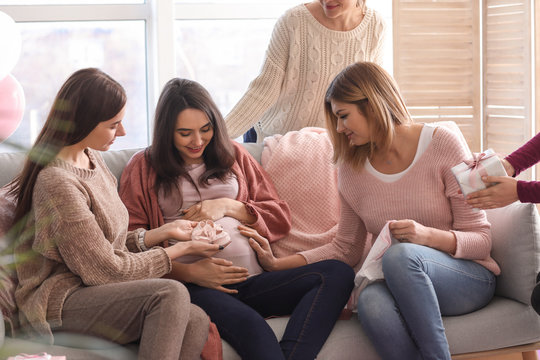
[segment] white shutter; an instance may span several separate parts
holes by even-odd
[[[486,0],[486,6],[484,12],[484,37],[485,41],[484,52],[485,136],[485,148],[492,148],[498,152],[506,154],[512,152],[531,137],[532,101],[531,4],[531,0]]]
[[[481,77],[480,48],[480,7],[479,0],[448,0],[444,1],[422,0],[393,0],[394,76],[399,85],[408,107],[416,122],[426,122],[452,120],[458,124],[472,150],[479,151],[481,146]]]
[[[485,0],[484,21],[484,91],[485,101],[484,134],[485,148],[491,148],[502,154],[508,154],[515,150],[529,139],[532,135],[532,87],[533,83],[532,74],[531,10],[532,0]],[[531,171],[519,177],[530,178]]]

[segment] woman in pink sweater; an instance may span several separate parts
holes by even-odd
[[[187,255],[213,256],[220,246],[191,241],[192,223],[180,220],[147,232],[144,238],[148,248],[171,237],[180,241],[169,248],[154,247],[145,253],[140,250],[142,230],[128,231],[128,212],[118,196],[116,179],[107,168],[99,152],[108,150],[117,136],[126,135],[122,123],[125,111],[126,95],[122,86],[99,69],[90,68],[77,71],[68,78],[58,93],[46,122],[29,154],[22,171],[12,185],[11,191],[17,198],[14,225],[19,229],[15,252],[18,284],[15,294],[21,327],[30,335],[39,336],[52,343],[54,331],[85,334],[124,344],[139,341],[139,359],[192,359],[199,358],[208,334],[209,318],[201,309],[190,303],[189,295],[183,284],[161,277],[170,272],[172,259]]]
[[[483,211],[475,211],[465,203],[450,169],[468,157],[456,134],[445,128],[413,123],[394,81],[380,66],[366,62],[350,65],[336,77],[327,91],[325,103],[328,130],[334,147],[334,160],[339,165],[338,184],[341,200],[341,217],[337,237],[327,245],[284,258],[273,258],[268,251],[268,242],[245,227],[241,232],[252,237],[252,244],[258,252],[263,267],[269,269],[281,269],[330,258],[341,259],[352,266],[363,260],[364,255],[372,244],[367,242],[369,232],[376,237],[388,221],[391,235],[400,242],[391,247],[381,259],[385,281],[370,284],[360,294],[358,301],[358,315],[363,328],[383,359],[451,359],[441,315],[458,315],[474,311],[486,305],[492,297],[495,289],[495,277],[501,271],[490,255],[491,247],[490,226]]]
[[[328,260],[283,271],[264,272],[246,238],[239,233],[238,226],[245,223],[271,241],[284,237],[290,229],[289,208],[278,196],[267,174],[242,146],[233,142],[229,138],[222,115],[206,90],[194,81],[174,78],[165,85],[157,105],[152,145],[132,158],[122,173],[119,193],[130,213],[130,227],[151,229],[179,219],[194,220],[210,220],[222,226],[233,241],[212,259],[182,258],[174,262],[171,277],[186,283],[193,303],[203,308],[216,324],[221,335],[243,359],[314,359],[324,344],[348,298],[353,285],[353,270],[347,265],[337,260]],[[278,342],[265,317],[291,315],[283,336]]]

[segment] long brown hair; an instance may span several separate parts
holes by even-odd
[[[207,90],[197,82],[190,80],[178,78],[172,78],[165,86],[160,96],[156,109],[152,144],[146,151],[146,158],[156,173],[156,181],[153,189],[157,192],[161,189],[168,195],[174,188],[178,189],[178,178],[183,177],[188,181],[193,182],[189,175],[185,162],[174,144],[174,136],[178,114],[187,109],[195,109],[203,111],[209,120],[214,132],[213,137],[203,152],[203,159],[207,169],[198,180],[199,185],[208,185],[208,181],[213,178],[224,180],[231,172],[231,168],[235,160],[235,152],[228,135],[223,117]]]
[[[14,221],[18,226],[23,224],[17,224],[31,210],[33,190],[39,174],[57,155],[63,147],[76,144],[83,140],[100,122],[110,120],[120,112],[125,105],[127,100],[124,88],[107,74],[97,68],[88,68],[79,70],[72,74],[62,86],[57,95],[44,125],[34,144],[29,152],[22,171],[12,183],[10,193],[16,196],[17,204]]]
[[[392,143],[395,132],[395,127],[407,123],[411,123],[412,119],[406,107],[397,85],[391,76],[379,65],[369,62],[358,62],[347,67],[338,74],[329,86],[325,98],[325,104],[326,126],[334,148],[333,161],[338,164],[345,162],[359,170],[364,164],[365,160],[373,155],[375,149],[387,151]],[[352,146],[345,135],[337,132],[337,124],[338,120],[332,109],[331,100],[352,104],[355,104],[368,121],[371,142],[361,146]]]

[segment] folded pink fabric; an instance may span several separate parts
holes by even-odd
[[[199,222],[195,228],[193,229],[191,238],[193,240],[206,242],[212,244],[216,244],[225,246],[231,242],[229,234],[225,231],[222,226],[210,220],[204,220]]]

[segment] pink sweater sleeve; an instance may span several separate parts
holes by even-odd
[[[243,202],[247,207],[249,212],[256,217],[255,223],[249,224],[271,242],[278,240],[286,236],[289,232],[291,228],[291,222],[290,209],[286,202],[280,199],[274,186],[265,170],[257,162],[241,145],[233,142],[236,153],[236,164],[232,167],[238,178],[239,188],[237,200]]]
[[[340,193],[340,202],[341,206],[340,215],[340,220],[336,236],[332,241],[325,245],[299,253],[306,259],[307,263],[312,263],[327,259],[335,259],[343,261],[351,266],[355,266],[362,258],[365,248],[367,237],[367,232],[363,222],[347,202]]]
[[[464,201],[462,194],[458,193],[459,187],[457,181],[451,171],[451,168],[469,157],[467,151],[461,144],[458,137],[449,131],[439,128],[437,132],[444,132],[444,134],[436,134],[443,136],[438,143],[441,161],[447,164],[442,174],[446,197],[449,199],[453,218],[452,231],[456,237],[457,243],[456,252],[453,257],[475,260],[487,259],[490,257],[491,245],[491,237],[490,226],[484,211],[474,209]]]

